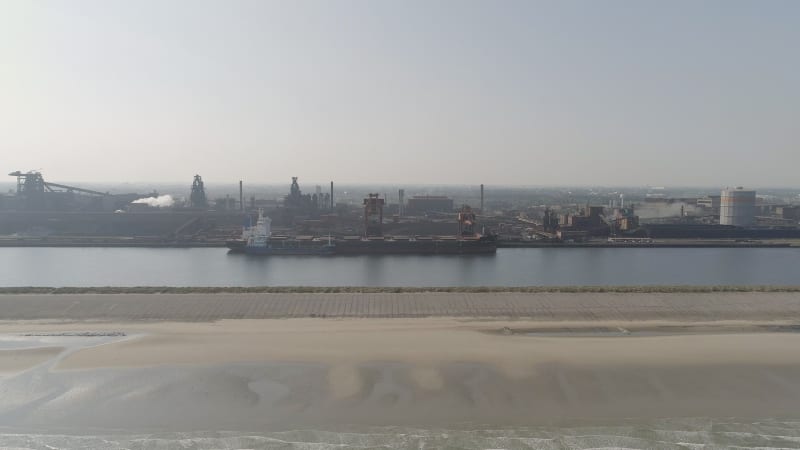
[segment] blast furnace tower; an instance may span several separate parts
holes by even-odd
[[[204,184],[201,176],[195,174],[191,189],[190,198],[190,208],[204,209],[208,208],[208,203],[206,195],[204,188]]]

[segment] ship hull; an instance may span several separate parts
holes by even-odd
[[[480,254],[495,254],[497,247],[495,241],[481,240],[432,240],[402,241],[365,241],[349,241],[337,242],[335,253],[342,255],[403,254],[416,255],[437,255],[450,254],[457,255]]]
[[[230,240],[225,243],[232,253],[240,253],[263,256],[299,256],[304,255],[317,256],[334,255],[334,247],[322,244],[310,244],[305,242],[301,243],[293,240],[285,241],[279,241],[266,246],[248,245],[246,241],[242,240]]]
[[[458,255],[495,254],[498,246],[493,239],[449,240],[429,239],[429,240],[339,240],[330,246],[317,246],[297,245],[291,241],[267,247],[249,246],[243,241],[229,241],[227,245],[231,252],[265,256],[294,255],[309,255],[316,256],[339,255]]]
[[[253,247],[246,247],[243,249],[243,253],[250,255],[267,256],[326,256],[333,255],[334,253],[333,249],[324,247],[318,248],[289,248]]]
[[[246,241],[239,239],[234,240],[230,240],[226,241],[226,245],[231,252],[243,253],[246,246]]]

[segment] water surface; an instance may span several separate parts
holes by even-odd
[[[168,248],[0,248],[0,286],[332,286],[550,286],[573,285],[796,285],[800,279],[800,248],[559,248],[499,249],[496,255],[458,256],[454,255],[424,256],[399,255],[310,257],[303,256],[258,257],[228,253],[227,249],[211,248],[174,249]]]

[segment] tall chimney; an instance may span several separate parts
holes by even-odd
[[[398,215],[402,217],[404,214],[404,189],[399,189],[398,194],[399,201],[398,208]]]
[[[243,182],[241,179],[239,182],[239,188],[240,200],[239,202],[240,206],[240,210],[243,211],[244,210],[243,193]]]
[[[483,214],[484,214],[484,184],[481,184],[480,187],[480,213]]]
[[[332,212],[334,209],[334,184],[332,180],[330,183],[330,208]]]

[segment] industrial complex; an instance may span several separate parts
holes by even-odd
[[[736,187],[690,195],[683,191],[671,196],[665,188],[606,192],[595,189],[548,189],[496,188],[487,197],[484,185],[444,188],[404,187],[391,189],[392,195],[363,187],[342,187],[337,191],[333,182],[304,193],[298,177],[291,177],[281,192],[264,193],[239,181],[235,188],[215,189],[210,193],[200,174],[189,177],[183,192],[113,192],[47,181],[39,171],[14,171],[9,174],[16,182],[6,195],[0,195],[0,246],[229,246],[238,251],[247,243],[260,216],[270,219],[267,241],[302,247],[325,243],[343,254],[384,253],[491,253],[498,247],[554,246],[765,245],[790,245],[800,237],[800,198],[796,194],[774,195]]]

